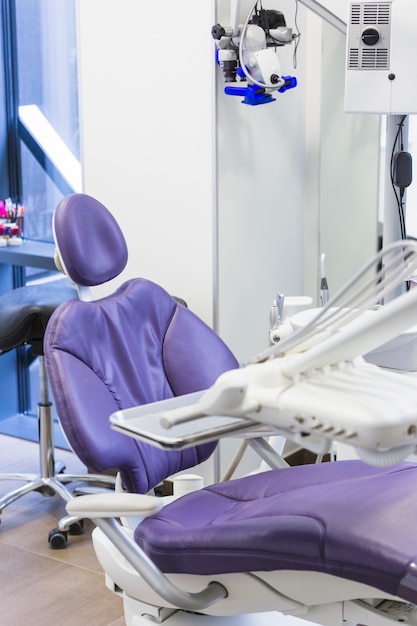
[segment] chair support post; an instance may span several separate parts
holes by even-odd
[[[45,358],[42,354],[39,359],[40,393],[41,391],[40,401],[38,405],[39,450],[40,470],[42,477],[49,478],[55,475],[54,443],[53,438],[53,428],[52,405],[49,399],[48,381],[45,363]]]
[[[94,518],[93,521],[112,542],[132,566],[142,577],[161,597],[174,606],[184,610],[199,611],[216,603],[228,595],[227,589],[218,582],[214,581],[209,583],[205,589],[196,593],[185,592],[172,583],[156,566],[151,560],[127,534],[114,518]]]

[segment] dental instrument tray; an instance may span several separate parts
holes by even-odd
[[[186,395],[163,401],[118,411],[111,415],[110,420],[112,429],[134,438],[136,438],[161,448],[182,449],[198,444],[210,442],[226,436],[237,435],[244,432],[247,436],[257,437],[272,434],[271,429],[256,423],[251,419],[239,417],[215,416],[205,417],[192,421],[184,421],[171,426],[164,424],[163,414],[167,411],[175,411],[178,407],[182,409],[189,404],[196,402],[203,392]]]

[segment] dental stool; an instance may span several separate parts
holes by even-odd
[[[19,498],[35,490],[45,496],[59,495],[66,501],[75,496],[65,485],[76,481],[90,482],[105,481],[109,485],[114,486],[114,478],[110,477],[106,478],[89,475],[72,475],[63,473],[66,465],[55,462],[54,453],[52,406],[49,395],[49,384],[45,364],[43,346],[44,335],[50,317],[60,304],[68,300],[78,297],[76,289],[68,285],[59,285],[50,283],[20,287],[0,296],[0,354],[22,347],[30,347],[33,357],[39,357],[40,401],[38,405],[39,459],[39,475],[23,473],[0,474],[0,480],[12,480],[23,481],[25,484],[0,498],[0,512]],[[51,535],[49,539],[58,548],[66,538],[66,531],[56,537]],[[82,531],[82,522],[71,526],[70,532],[77,534]]]
[[[67,503],[68,514],[91,518],[97,526],[93,533],[94,546],[110,587],[123,597],[127,626],[165,623],[173,626],[294,624],[295,617],[327,626],[393,626],[399,622],[417,626],[417,537],[415,533],[417,464],[403,463],[390,467],[372,467],[355,460],[277,469],[205,487],[165,505],[162,498],[149,495],[160,481],[201,461],[213,453],[215,442],[168,450],[111,430],[108,416],[120,410],[206,389],[223,371],[237,367],[236,360],[218,336],[186,308],[175,302],[162,287],[143,279],[131,279],[105,298],[89,302],[71,300],[61,305],[48,323],[44,345],[47,369],[64,432],[83,462],[102,472],[111,467],[119,469],[125,493],[80,496]],[[55,238],[63,266],[74,281],[86,286],[114,278],[124,265],[126,254],[123,236],[108,209],[90,197],[76,194],[61,201],[54,216]],[[142,518],[134,533],[119,520],[129,516]],[[144,416],[161,429],[158,408]],[[88,262],[93,248],[95,268]]]

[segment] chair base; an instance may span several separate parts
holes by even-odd
[[[85,493],[82,487],[76,488],[72,491],[66,488],[65,485],[73,482],[94,483],[101,483],[109,487],[114,488],[115,480],[112,476],[106,477],[102,475],[88,474],[55,474],[48,476],[37,476],[33,474],[0,474],[0,481],[11,480],[24,481],[28,484],[23,485],[0,498],[0,514],[8,506],[21,497],[27,494],[35,491],[39,492],[46,497],[50,497],[56,494],[60,495],[63,500],[68,501],[72,499],[78,493]]]
[[[289,616],[285,616],[276,612],[249,614],[244,614],[229,616],[222,616],[198,615],[178,610],[159,609],[153,610],[155,608],[146,605],[127,597],[123,597],[124,615],[127,626],[147,626],[151,623],[167,626],[207,626],[311,626],[311,623],[297,617]],[[349,623],[342,626],[351,626]],[[336,626],[337,622],[333,625]]]

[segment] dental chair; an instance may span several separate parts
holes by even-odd
[[[204,397],[204,390],[216,380],[238,371],[236,360],[220,339],[189,310],[177,304],[161,287],[140,278],[123,284],[111,295],[93,302],[66,302],[53,314],[47,329],[44,346],[46,363],[62,426],[75,452],[89,466],[100,472],[113,467],[119,470],[124,491],[107,494],[78,496],[67,504],[68,515],[91,518],[97,526],[93,533],[94,546],[110,589],[123,597],[127,626],[163,623],[169,626],[278,626],[294,626],[309,622],[331,626],[381,626],[402,623],[417,626],[417,534],[415,530],[417,465],[405,461],[389,467],[374,467],[357,460],[276,469],[208,486],[174,500],[152,495],[158,482],[209,457],[217,441],[167,448],[160,444],[150,445],[141,438],[127,437],[110,427],[109,415],[129,415],[130,407],[180,402],[184,394],[193,400]],[[125,249],[123,236],[109,212],[97,200],[81,195],[72,195],[58,205],[54,219],[55,238],[63,269],[75,282],[90,286],[114,277],[120,270],[119,251]],[[235,387],[232,396],[219,393],[230,416],[246,390]],[[134,531],[124,522],[125,518],[141,518]],[[179,421],[175,429],[187,436],[187,424]],[[152,418],[157,431],[161,415],[156,411]],[[255,435],[248,425],[249,436],[262,437],[262,424]],[[249,403],[243,411],[257,413]],[[216,415],[207,418],[216,426]],[[185,417],[193,417],[191,408]]]
[[[224,371],[237,366],[237,360],[218,336],[183,304],[154,283],[141,279],[127,281],[108,297],[92,301],[90,288],[115,278],[127,264],[127,247],[123,236],[111,213],[99,202],[85,194],[73,194],[63,200],[54,212],[53,227],[57,248],[56,263],[77,286],[80,299],[67,302],[50,321],[44,343],[46,364],[62,428],[73,450],[90,471],[101,473],[117,470],[123,489],[131,492],[146,493],[169,476],[201,463],[211,455],[217,445],[212,443],[182,452],[158,453],[148,446],[129,440],[109,429],[108,416],[115,410],[187,393],[206,388]]]

